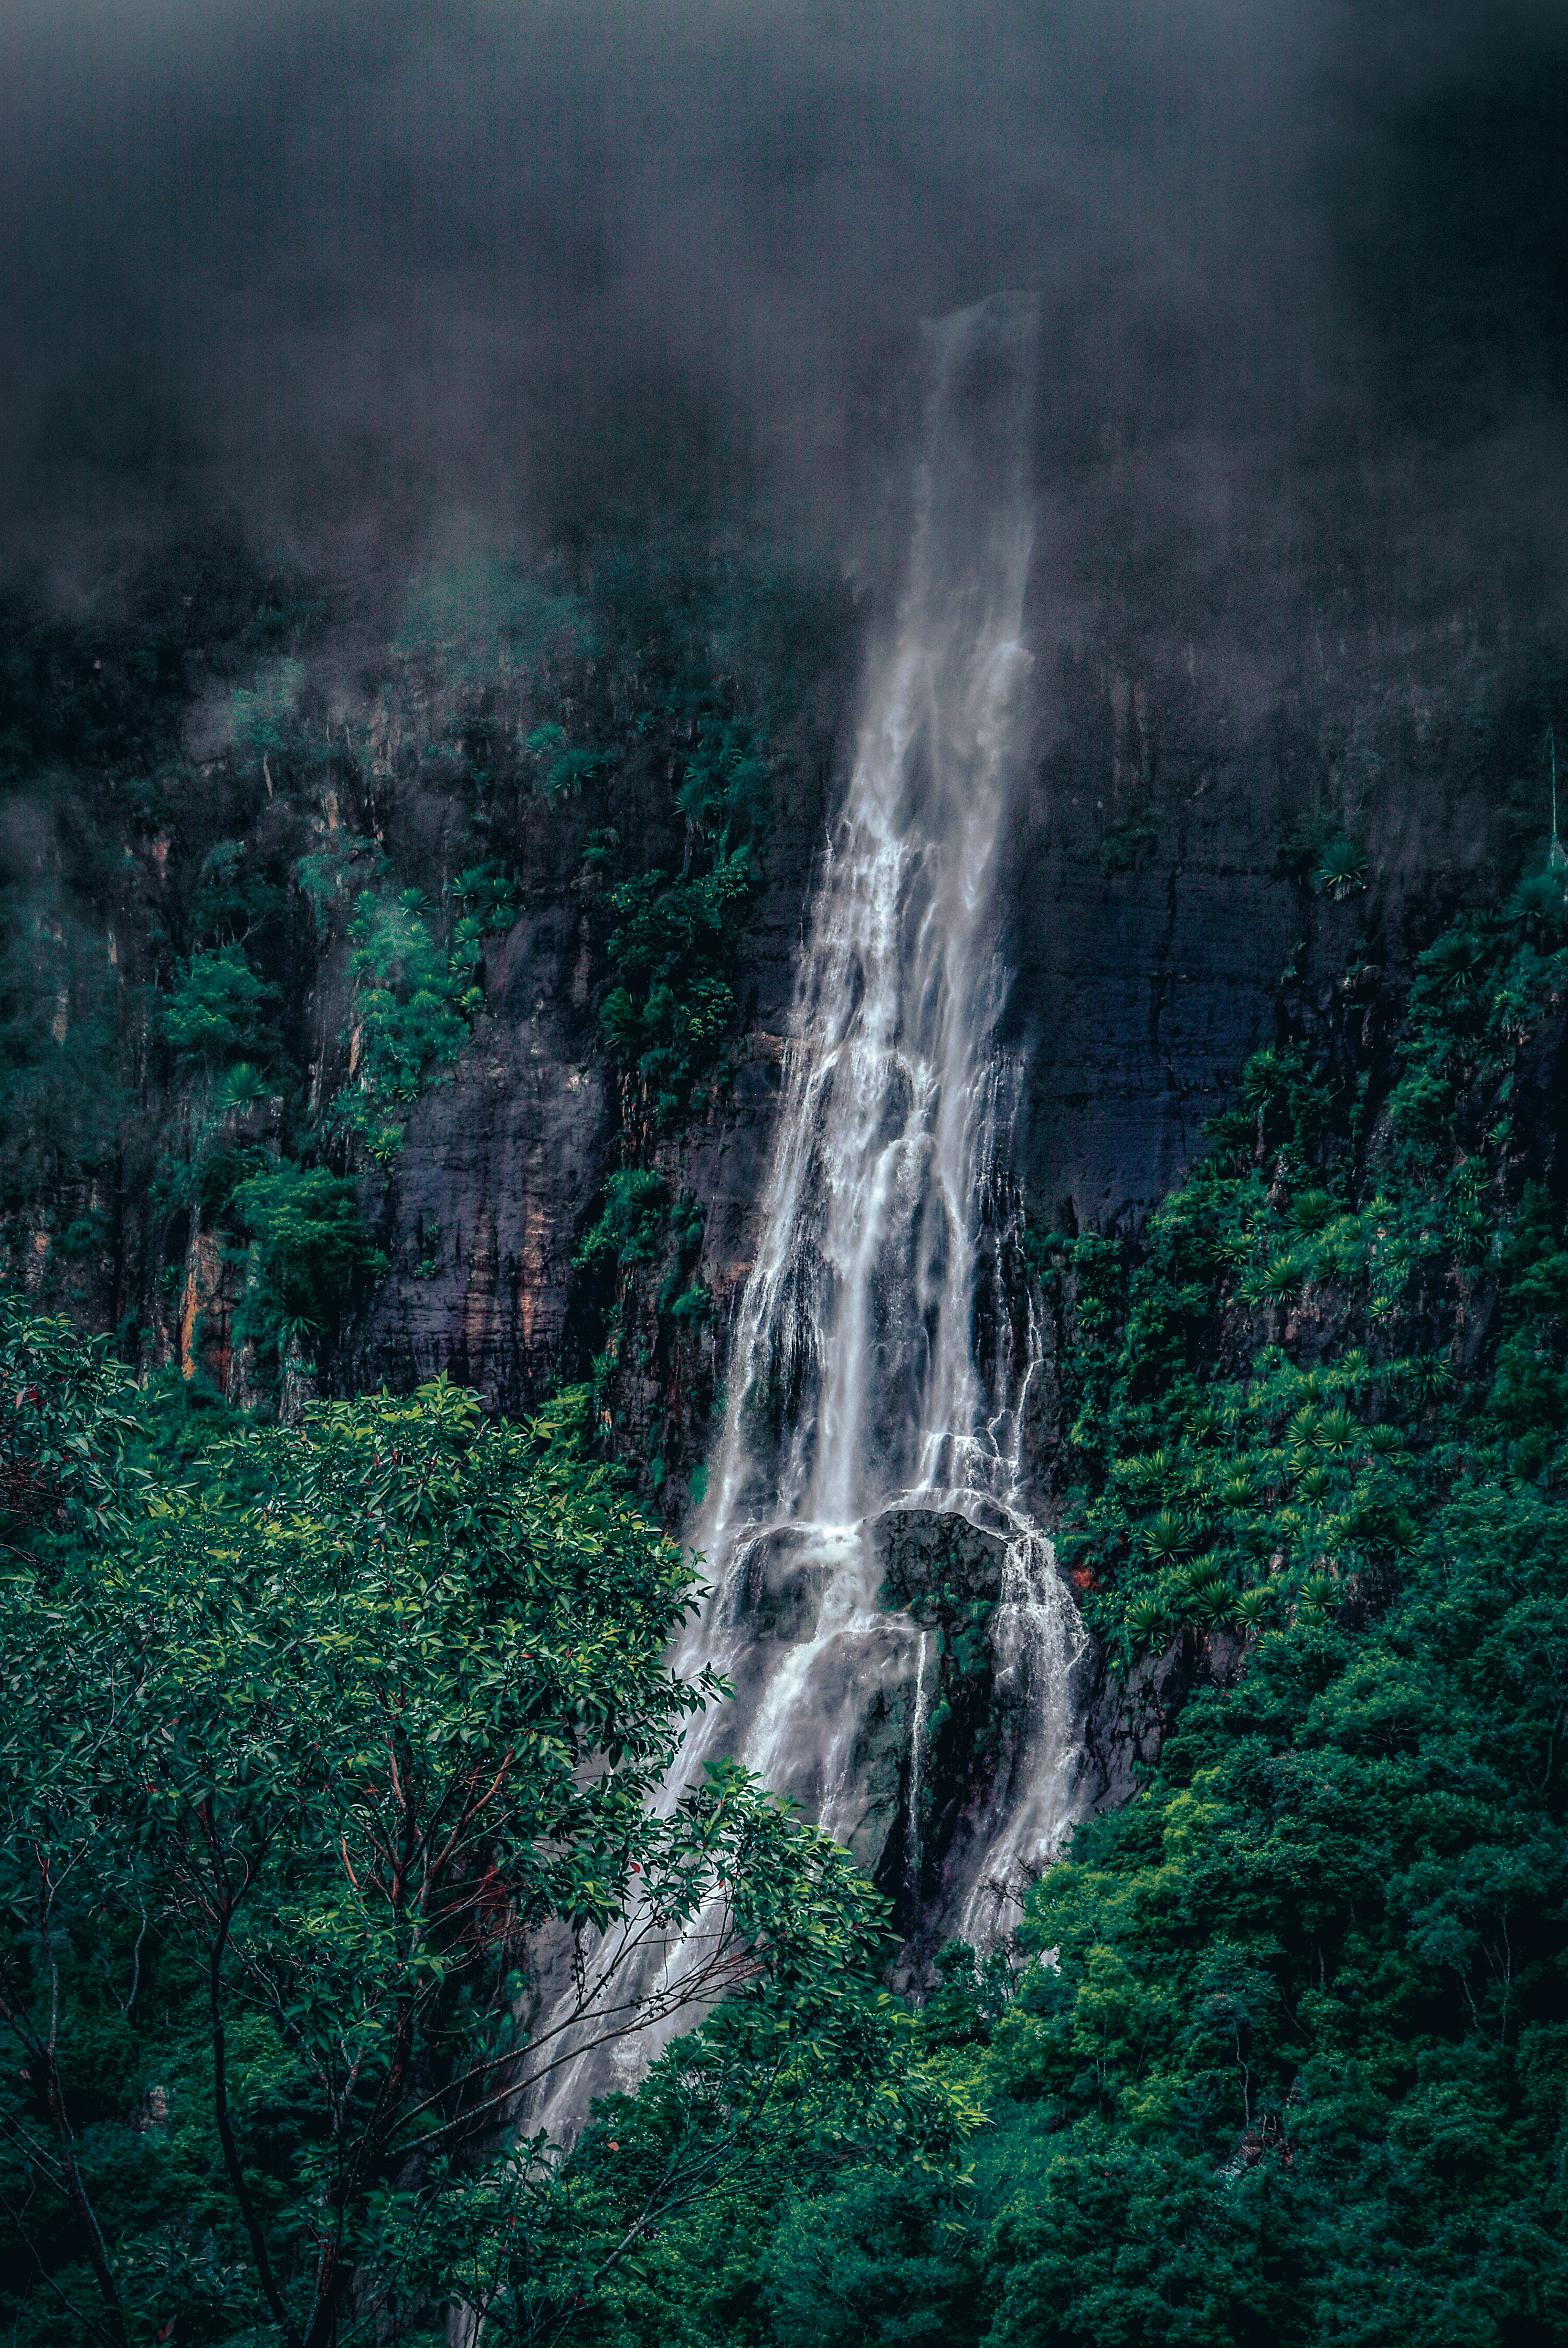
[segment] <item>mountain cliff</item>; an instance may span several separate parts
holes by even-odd
[[[671,1528],[702,1529],[707,1468],[723,1435],[736,1312],[755,1263],[811,906],[854,765],[867,644],[889,632],[897,586],[855,603],[817,551],[759,536],[586,545],[530,570],[473,557],[415,582],[379,622],[210,541],[69,623],[12,603],[5,1160],[7,1270],[39,1303],[63,1303],[150,1374],[166,1363],[245,1407],[292,1414],[308,1393],[454,1375],[506,1414],[527,1413],[563,1381],[591,1384],[600,1436]],[[1342,638],[1308,605],[1295,643],[1251,664],[1176,651],[1164,665],[1053,638],[1038,556],[1023,619],[1027,696],[981,930],[1006,975],[994,1034],[1020,1076],[1007,1153],[1020,1218],[1002,1285],[1040,1332],[1020,1457],[1039,1523],[1054,1528],[1074,1480],[1071,1301],[1045,1248],[1102,1240],[1139,1262],[1155,1209],[1204,1158],[1259,1049],[1294,1051],[1327,1084],[1343,1146],[1365,1155],[1387,1120],[1418,957],[1457,915],[1493,904],[1544,857],[1555,667],[1545,651],[1455,617],[1419,639]],[[916,1511],[881,1583],[912,1629],[907,1657],[870,1694],[856,1734],[854,1847],[912,1929],[950,1924],[975,1837],[1008,1811],[1010,1761],[991,1694],[999,1573]],[[1097,1644],[1077,1664],[1077,1806],[1121,1797],[1148,1735],[1114,1714]],[[1561,1198],[1561,1045],[1551,1019],[1532,1028],[1514,1086],[1515,1165]],[[758,1583],[756,1633],[777,1639],[794,1584]],[[1430,1342],[1473,1354],[1487,1337],[1434,1323]],[[912,1727],[922,1710],[931,1756],[922,1793]],[[1297,1358],[1322,1342],[1310,1313],[1292,1325]],[[1343,1343],[1365,1305],[1336,1306]]]

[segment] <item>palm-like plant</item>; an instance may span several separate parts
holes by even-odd
[[[1200,1623],[1212,1626],[1231,1619],[1235,1611],[1235,1595],[1227,1581],[1219,1573],[1210,1573],[1191,1586],[1187,1601],[1189,1613]]]
[[[1349,1413],[1341,1406],[1324,1414],[1313,1439],[1317,1448],[1334,1457],[1343,1457],[1352,1447],[1357,1436],[1356,1425]]]
[[[1275,1610],[1276,1601],[1275,1590],[1268,1583],[1260,1583],[1240,1593],[1235,1603],[1235,1618],[1248,1634],[1255,1634]]]
[[[1126,1610],[1123,1618],[1123,1627],[1134,1647],[1140,1649],[1154,1649],[1163,1645],[1167,1624],[1165,1611],[1154,1599],[1146,1596],[1133,1600]]]
[[[1238,1293],[1243,1303],[1254,1307],[1262,1304],[1277,1305],[1286,1303],[1296,1294],[1303,1283],[1306,1269],[1303,1260],[1287,1251],[1254,1269],[1240,1284]]]
[[[1302,1258],[1290,1251],[1273,1260],[1264,1268],[1257,1283],[1260,1294],[1267,1303],[1276,1304],[1286,1303],[1298,1292],[1304,1282],[1307,1268]]]
[[[1421,1404],[1434,1403],[1441,1399],[1452,1385],[1452,1374],[1450,1365],[1440,1354],[1432,1354],[1413,1359],[1409,1366],[1409,1378],[1417,1401]]]
[[[1340,833],[1329,841],[1323,850],[1313,875],[1314,885],[1320,893],[1331,895],[1336,902],[1341,902],[1353,891],[1363,889],[1367,886],[1368,860],[1365,851],[1345,833]]]
[[[1239,1086],[1243,1106],[1255,1113],[1266,1110],[1301,1076],[1301,1055],[1293,1048],[1266,1047],[1253,1056],[1242,1071]]]
[[[1224,1505],[1233,1510],[1244,1509],[1250,1505],[1255,1496],[1255,1488],[1251,1474],[1245,1467],[1238,1464],[1231,1468],[1220,1488],[1219,1496]]]
[[[1461,998],[1472,993],[1489,950],[1487,941],[1472,930],[1455,929],[1445,932],[1418,960],[1420,973],[1433,990],[1451,998]]]
[[[1533,872],[1521,880],[1506,908],[1509,918],[1558,928],[1568,925],[1568,906],[1565,902],[1561,869]]]
[[[1165,1507],[1158,1512],[1148,1527],[1146,1540],[1149,1551],[1159,1561],[1167,1563],[1175,1561],[1190,1548],[1192,1536],[1188,1524],[1176,1511]]]

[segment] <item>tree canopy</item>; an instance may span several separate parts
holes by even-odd
[[[439,2309],[477,2215],[505,2200],[512,2265],[551,2188],[540,2146],[510,2148],[528,2090],[567,2054],[737,1996],[753,2030],[793,2044],[876,1952],[881,1910],[840,1851],[733,1766],[713,1769],[671,1810],[651,1804],[690,1716],[722,1693],[710,1674],[683,1684],[661,1660],[695,1593],[692,1562],[630,1505],[616,1471],[580,1454],[581,1395],[525,1427],[485,1424],[474,1396],[441,1382],[413,1395],[316,1406],[300,1427],[243,1431],[182,1480],[81,1515],[81,1536],[15,1550],[1,1588],[0,1891],[7,1921],[0,2006],[9,2054],[0,2094],[15,2317],[46,2336],[123,2340],[270,2335],[305,2348]],[[587,1949],[615,1925],[541,2024],[528,1998],[534,1943],[547,1929]],[[55,1479],[68,1496],[73,1440],[92,1456],[97,1418],[121,1400],[103,1362],[72,1390],[80,1407]]]

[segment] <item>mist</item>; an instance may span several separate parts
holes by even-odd
[[[402,572],[454,526],[534,550],[622,510],[763,501],[867,559],[903,438],[904,356],[917,321],[1012,285],[1042,294],[1041,542],[1063,625],[1192,639],[1339,587],[1397,629],[1471,606],[1537,628],[1561,616],[1568,479],[1568,165],[1559,130],[1568,93],[1568,26],[1557,8],[898,2],[802,5],[620,0],[361,6],[258,0],[59,1],[14,11],[5,38],[3,560],[71,599],[203,518],[223,515],[259,546],[339,577]]]

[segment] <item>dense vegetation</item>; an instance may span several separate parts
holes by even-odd
[[[589,2272],[612,2273],[639,2237],[586,2222],[538,2152],[511,2143],[523,2096],[574,2048],[623,2037],[733,1992],[695,2098],[681,2075],[666,2096],[674,2135],[646,2214],[748,2161],[782,2073],[815,2043],[841,2075],[894,2091],[887,2130],[938,2135],[948,2116],[870,1982],[881,1911],[840,1850],[727,1765],[661,1815],[648,1808],[686,1719],[717,1691],[669,1674],[663,1651],[693,1596],[690,1562],[630,1505],[617,1473],[583,1457],[580,1394],[527,1427],[483,1425],[474,1397],[440,1385],[410,1398],[316,1406],[298,1429],[240,1429],[214,1396],[196,1414],[179,1378],[138,1399],[100,1344],[0,1304],[0,2291],[14,2337],[67,2342],[280,2338],[295,2348],[430,2325],[452,2299],[489,2307],[521,2336],[553,2336]],[[723,2103],[729,2143],[681,2139],[680,2111]],[[701,1915],[703,1929],[668,1972],[634,1971]],[[553,1984],[536,2015],[528,1982],[554,1953]]]
[[[907,2026],[954,2097],[959,2146],[867,2155],[853,2136],[857,2090],[838,2098],[839,2125],[683,2213],[581,2320],[601,2342],[1058,2343],[1082,2348],[1184,2342],[1368,2348],[1556,2342],[1568,2333],[1568,1782],[1567,1260],[1561,1202],[1533,1174],[1529,1123],[1553,1117],[1568,926],[1559,878],[1446,930],[1417,963],[1383,1115],[1366,1115],[1372,1070],[1333,1036],[1259,1055],[1205,1159],[1134,1249],[1099,1234],[1032,1234],[1030,1251],[1061,1314],[1072,1485],[1061,1546],[1122,1677],[1127,1725],[1166,1730],[1135,1800],[1084,1827],[1032,1892],[1014,1951],[943,1952],[940,1986]],[[581,2194],[628,2210],[665,2127],[658,2095],[606,2108],[568,2169]]]
[[[625,1343],[628,1282],[650,1283],[641,1365],[707,1318],[701,1208],[646,1160],[719,1068],[737,1020],[733,954],[773,824],[784,714],[825,644],[822,582],[724,551],[579,549],[537,575],[487,562],[431,577],[408,603],[357,739],[312,667],[318,617],[298,582],[251,581],[202,615],[215,757],[190,754],[194,623],[164,607],[68,629],[7,615],[9,839],[49,808],[50,846],[10,872],[0,973],[0,1213],[37,1302],[89,1282],[128,1360],[210,1359],[249,1418],[200,1375],[129,1385],[106,1349],[9,1304],[0,1319],[3,1607],[0,2289],[17,2341],[308,2342],[434,2332],[466,2307],[496,2342],[958,2343],[1333,2348],[1553,2342],[1568,2335],[1568,1249],[1556,1159],[1568,940],[1561,871],[1442,930],[1391,1016],[1378,973],[1348,968],[1332,1014],[1254,1057],[1202,1163],[1138,1235],[1030,1229],[1015,1272],[1058,1329],[1060,1552],[1105,1654],[1117,1730],[1146,1756],[1132,1803],[1080,1828],[1004,1951],[948,1950],[923,2005],[877,1987],[881,1911],[837,1854],[731,1773],[659,1821],[642,1808],[692,1704],[659,1660],[692,1584],[590,1447]],[[581,904],[602,972],[585,1018],[619,1070],[628,1148],[589,1210],[575,1268],[604,1306],[592,1385],[523,1427],[485,1427],[458,1392],[311,1407],[292,1429],[261,1426],[282,1386],[334,1347],[385,1266],[364,1204],[483,1007],[487,948],[541,880]],[[524,1998],[528,1959],[604,1924],[667,1926],[718,1900],[709,1983],[740,1992],[552,2168],[502,2127],[550,2052]],[[1342,906],[1365,884],[1364,852],[1331,824],[1292,837],[1288,869]],[[1149,852],[1155,818],[1135,810],[1101,851],[1109,876]]]
[[[935,1993],[908,2007],[876,1986],[880,1911],[835,1852],[730,1773],[658,1821],[641,1804],[693,1703],[658,1663],[688,1571],[582,1448],[583,1395],[527,1428],[484,1427],[458,1392],[316,1407],[298,1430],[252,1429],[198,1382],[129,1388],[103,1349],[8,1306],[0,1354],[5,1619],[4,2091],[7,2313],[18,2340],[321,2340],[428,2331],[460,2303],[501,2341],[880,2343],[1547,2343],[1568,2330],[1568,1946],[1563,1750],[1568,1724],[1568,1266],[1560,1201],[1536,1170],[1568,970],[1568,915],[1553,880],[1445,931],[1419,961],[1375,1117],[1368,1072],[1332,1034],[1258,1055],[1206,1158],[1139,1241],[1031,1233],[1030,1269],[1060,1316],[1071,1487],[1061,1542],[1122,1684],[1122,1724],[1159,1754],[1131,1805],[1086,1825],[1033,1891],[1013,1948],[944,1951]],[[518,1997],[532,1932],[688,1915],[718,1895],[708,1982],[739,1990],[553,2168],[498,2125],[552,2049]],[[622,1266],[689,1251],[689,1208],[630,1175],[611,1185],[584,1254]]]
[[[415,580],[381,638],[358,639],[345,698],[339,614],[327,592],[215,539],[173,549],[147,576],[108,582],[86,613],[61,618],[18,594],[0,605],[0,1266],[38,1297],[113,1329],[128,1361],[202,1363],[231,1398],[269,1408],[314,1365],[330,1368],[385,1266],[380,1210],[415,1102],[450,1072],[487,1001],[487,953],[531,899],[574,891],[592,950],[590,1024],[619,1071],[628,1128],[676,1123],[735,1030],[734,956],[743,912],[761,881],[779,773],[815,755],[796,714],[841,648],[842,593],[815,556],[760,529],[745,536],[709,516],[561,547],[536,566],[461,556]]]

